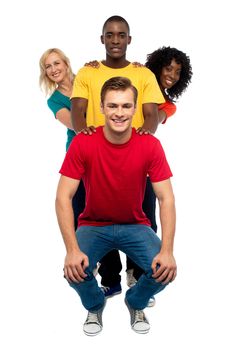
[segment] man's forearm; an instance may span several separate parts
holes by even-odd
[[[86,112],[86,105],[85,101],[82,101],[85,99],[73,98],[71,101],[71,119],[73,128],[76,133],[77,133],[84,129],[87,125],[85,116]]]
[[[159,201],[160,209],[160,216],[162,235],[162,244],[161,251],[163,251],[169,253],[173,253],[174,238],[175,234],[176,216],[175,208],[174,199],[170,198],[171,199],[163,200]]]
[[[155,133],[157,129],[159,124],[159,120],[158,116],[154,116],[150,115],[145,118],[144,123],[142,127],[142,129],[147,130],[151,133],[153,134]]]
[[[153,103],[143,104],[143,110],[144,122],[142,126],[142,129],[154,134],[156,131],[158,127],[159,123],[159,117],[157,104]]]

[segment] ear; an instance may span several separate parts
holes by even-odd
[[[104,36],[102,34],[100,38],[101,39],[101,43],[104,44]]]
[[[102,101],[100,104],[100,110],[102,114],[104,114]]]
[[[132,37],[130,36],[128,36],[128,45],[131,43]]]

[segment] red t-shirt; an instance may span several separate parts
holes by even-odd
[[[176,105],[173,103],[169,101],[166,101],[166,102],[159,105],[158,106],[158,110],[163,110],[165,112],[166,116],[165,120],[161,123],[164,124],[165,124],[167,120],[167,118],[173,115],[174,113],[175,115],[176,109]]]
[[[135,129],[132,129],[132,137],[127,143],[118,145],[110,143],[105,137],[103,131],[103,127],[98,127],[95,132],[90,136],[81,133],[74,138],[69,148],[60,171],[62,175],[75,179],[83,179],[86,192],[86,205],[84,211],[79,217],[79,226],[85,225],[94,226],[103,226],[115,224],[142,224],[150,226],[150,223],[142,209],[142,204],[144,196],[147,175],[148,173],[152,182],[158,182],[170,178],[172,174],[166,159],[161,145],[158,139],[151,135],[140,135],[136,133]]]

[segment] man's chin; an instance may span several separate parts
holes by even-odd
[[[125,124],[121,125],[116,125],[115,122],[113,126],[112,124],[112,130],[114,130],[116,132],[124,132],[129,129],[129,125]]]
[[[127,127],[115,128],[112,129],[112,133],[114,133],[116,135],[120,136],[120,135],[124,136],[124,135],[128,134],[129,130],[133,129],[131,127],[131,126]]]

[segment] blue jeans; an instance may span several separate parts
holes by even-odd
[[[121,259],[118,250],[113,250],[102,258],[100,262],[101,264],[99,268],[98,272],[101,277],[101,284],[105,286],[112,287],[120,283],[121,281],[121,277],[120,273],[122,269]],[[152,229],[157,233],[156,217],[155,213],[156,207],[156,199],[151,182],[149,177],[147,177],[146,187],[145,191],[144,198],[142,205],[143,210],[149,220],[150,220]],[[137,281],[144,271],[127,256],[126,263],[126,270],[133,269],[133,275]]]
[[[83,306],[89,311],[94,312],[100,309],[104,304],[104,294],[98,285],[97,281],[92,272],[95,267],[97,262],[112,249],[120,250],[128,256],[139,266],[145,271],[141,276],[135,286],[127,290],[126,295],[126,299],[129,305],[134,309],[143,310],[147,305],[150,297],[156,294],[166,287],[160,283],[156,282],[152,275],[152,271],[151,266],[153,258],[158,254],[161,248],[161,241],[152,229],[148,226],[138,224],[134,225],[115,225],[96,227],[98,226],[82,226],[76,231],[76,235],[79,246],[83,253],[87,255],[89,259],[89,266],[85,271],[87,276],[83,282],[77,283],[69,283],[73,287],[79,295]]]

